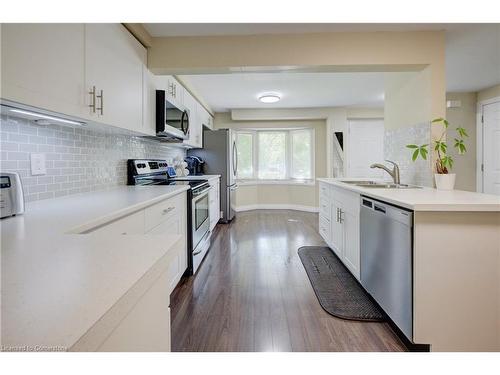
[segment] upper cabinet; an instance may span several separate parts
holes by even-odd
[[[202,126],[213,127],[213,119],[201,105],[173,76],[155,76],[147,68],[147,50],[120,24],[3,24],[1,35],[1,98],[43,109],[152,136],[156,134],[156,89],[165,90],[167,99],[179,107],[188,111],[190,120],[190,138],[183,143],[190,147],[202,147]]]
[[[172,76],[165,76],[165,85],[164,89],[166,93],[166,99],[176,105],[180,107],[186,106],[185,101],[186,99],[189,103],[189,98],[185,98],[186,94],[186,89]]]
[[[85,24],[85,77],[87,97],[88,116],[100,122],[136,131],[142,131],[143,115],[143,68],[146,63],[146,49],[120,24]]]
[[[184,106],[188,112],[189,118],[189,138],[183,141],[185,142],[183,143],[194,148],[202,148],[202,128],[200,120],[199,104],[193,96],[186,90],[184,93]]]
[[[81,24],[3,24],[1,35],[1,98],[77,117],[85,117],[88,113],[85,106],[86,98],[86,87],[84,78],[85,48],[85,26]]]

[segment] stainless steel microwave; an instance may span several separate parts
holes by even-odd
[[[178,106],[167,100],[165,90],[156,90],[156,132],[158,137],[163,137],[173,141],[181,141],[189,138],[189,115],[187,110],[178,107]]]

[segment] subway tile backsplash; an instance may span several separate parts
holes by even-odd
[[[163,143],[139,137],[117,134],[107,130],[96,130],[78,127],[70,127],[54,125],[42,126],[28,120],[15,118],[1,115],[0,120],[0,135],[1,147],[0,170],[5,171],[15,171],[21,175],[26,201],[32,201],[57,197],[66,195],[99,190],[118,185],[125,185],[127,176],[126,160],[132,158],[151,158],[172,159],[177,156],[185,157],[185,150]],[[47,174],[38,176],[31,176],[30,153],[45,153]]]
[[[400,166],[401,182],[404,183],[432,187],[433,185],[433,177],[430,158],[426,161],[420,158],[414,162],[411,160],[412,154],[411,150],[406,147],[407,144],[431,144],[431,124],[427,122],[411,126],[391,130],[385,130],[384,139],[384,158],[395,161]]]

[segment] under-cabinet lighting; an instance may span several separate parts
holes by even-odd
[[[39,119],[43,119],[53,121],[60,123],[66,124],[83,126],[86,125],[85,123],[69,120],[52,116],[42,114],[34,112],[18,109],[10,109],[10,112],[31,116]],[[44,124],[42,125],[48,124],[40,122],[40,124]]]

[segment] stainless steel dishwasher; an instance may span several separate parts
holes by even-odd
[[[412,245],[413,212],[405,209],[401,208],[366,197],[361,197],[360,239],[361,255],[361,283],[366,290],[377,302],[408,339],[413,342],[412,263]]]

